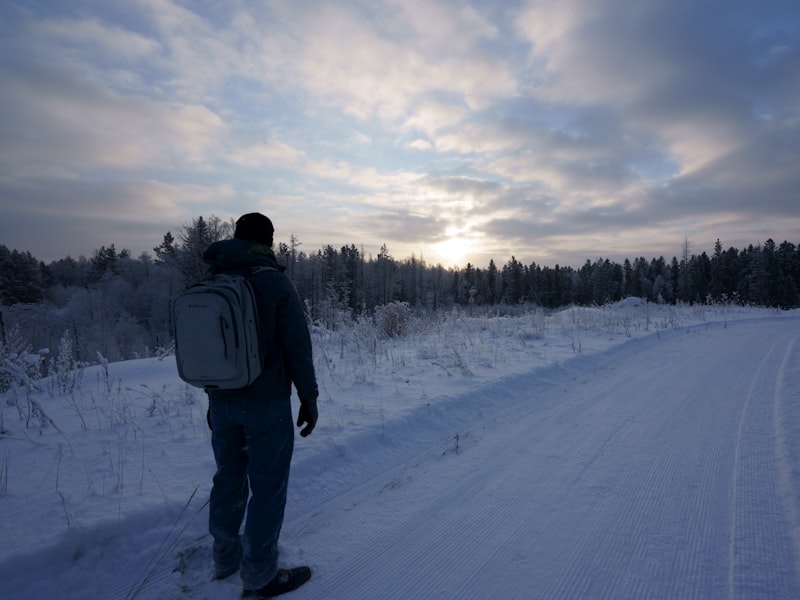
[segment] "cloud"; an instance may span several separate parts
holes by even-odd
[[[246,20],[235,18],[232,23],[215,23],[210,18],[170,0],[140,0],[138,4],[160,42],[163,50],[155,62],[155,75],[166,92],[183,102],[193,103],[199,100],[212,105],[233,78],[247,72],[249,64],[242,49],[249,43],[239,28],[244,27]],[[231,7],[236,11],[237,4],[231,2]]]
[[[774,218],[792,219],[795,223],[799,222],[796,166],[800,163],[800,146],[797,142],[800,132],[799,125],[766,132],[752,137],[748,143],[739,147],[691,174],[677,178],[661,189],[654,191],[654,198],[669,203],[674,209],[698,215],[711,215],[722,212],[757,218],[767,214]]]
[[[355,213],[349,216],[347,222],[347,230],[358,232],[358,239],[366,241],[371,248],[378,247],[384,243],[388,243],[389,249],[394,254],[392,250],[393,243],[400,245],[404,252],[396,258],[402,258],[408,255],[406,251],[410,248],[417,254],[422,247],[427,247],[443,239],[442,224],[428,216],[397,210],[386,210],[372,213],[368,215]]]
[[[278,140],[263,141],[237,150],[230,158],[232,162],[248,167],[259,167],[267,165],[289,168],[293,168],[307,161],[305,153],[290,146]]]
[[[231,186],[175,185],[157,181],[92,181],[71,177],[40,176],[0,180],[0,191],[4,197],[13,196],[21,201],[17,204],[3,209],[11,213],[20,214],[32,211],[43,218],[51,216],[60,217],[68,215],[85,220],[97,219],[143,222],[152,220],[157,215],[158,220],[183,218],[190,214],[186,209],[187,204],[212,206],[233,195]]]
[[[220,118],[204,106],[179,104],[170,106],[129,95],[121,96],[109,90],[84,82],[68,73],[39,65],[20,63],[0,68],[4,88],[0,92],[0,101],[5,109],[0,116],[0,123],[6,133],[0,141],[0,160],[22,171],[34,165],[57,165],[61,168],[129,170],[139,168],[159,168],[167,164],[202,165],[217,148],[219,140],[226,135],[226,127]]]
[[[450,129],[464,122],[468,114],[466,110],[459,106],[430,100],[426,100],[417,105],[403,124],[403,128],[424,133],[431,138],[443,129]]]
[[[360,167],[343,160],[335,161],[310,157],[306,153],[281,140],[274,139],[241,148],[229,157],[232,163],[254,169],[285,170],[296,176],[300,176],[310,190],[316,185],[327,186],[331,180],[351,190],[365,190],[385,191],[406,189],[421,179],[424,175],[410,171],[382,172],[377,169]]]
[[[48,19],[32,24],[28,33],[36,38],[47,47],[69,48],[71,52],[84,61],[101,57],[131,64],[154,59],[163,49],[159,42],[141,34],[116,26],[110,26],[95,18],[90,17],[83,19],[65,18],[60,20]]]
[[[21,178],[0,178],[0,198],[13,198],[14,202],[4,203],[0,241],[23,231],[21,241],[13,246],[21,250],[36,249],[33,253],[39,260],[54,260],[70,254],[75,257],[89,254],[100,245],[115,244],[118,250],[128,247],[135,256],[142,252],[150,252],[165,233],[201,214],[229,216],[223,207],[236,193],[230,186],[174,185],[156,181],[90,181],[73,177],[38,176]],[[81,240],[96,240],[94,246],[85,247]]]
[[[495,29],[472,8],[461,9],[446,2],[431,2],[411,7],[404,3],[387,3],[375,20],[350,2],[333,2],[311,7],[303,3],[273,6],[268,22],[281,24],[252,42],[257,45],[263,76],[309,92],[326,105],[339,108],[361,119],[376,117],[389,120],[403,119],[417,103],[424,102],[431,89],[453,94],[473,106],[485,105],[489,98],[514,92],[516,84],[513,74],[506,64],[493,55],[480,51],[479,42],[495,34]]]
[[[420,139],[418,138],[407,144],[408,147],[416,149],[422,151],[429,151],[433,150],[433,145],[428,140]]]
[[[403,0],[390,0],[385,4],[395,10],[393,14],[400,39],[406,44],[411,38],[425,52],[462,54],[472,52],[476,44],[483,40],[496,39],[499,29],[472,6],[438,0],[413,5]]]
[[[623,127],[638,135],[647,135],[662,143],[677,167],[678,173],[691,173],[741,147],[760,128],[754,117],[760,93],[757,81],[764,79],[764,69],[757,64],[771,53],[743,28],[752,26],[736,19],[748,11],[741,2],[733,5],[724,17],[701,4],[669,3],[648,3],[622,9],[618,2],[588,2],[584,0],[569,0],[564,2],[530,3],[519,16],[518,27],[532,44],[532,61],[542,62],[545,84],[531,89],[535,98],[590,106],[601,104],[616,114]]]

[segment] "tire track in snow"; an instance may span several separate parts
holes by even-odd
[[[508,475],[503,471],[496,476],[483,467],[498,455],[503,456],[504,470],[525,474],[523,466],[530,462],[530,450],[527,438],[528,423],[518,418],[520,407],[495,421],[491,428],[505,428],[502,435],[458,454],[427,461],[410,469],[409,488],[422,478],[422,488],[415,491],[423,498],[431,496],[425,488],[436,487],[442,480],[424,481],[425,472],[436,471],[444,460],[453,468],[445,480],[453,486],[441,491],[433,503],[416,507],[407,499],[387,509],[379,539],[369,539],[355,555],[347,558],[348,566],[326,575],[331,578],[328,589],[347,589],[347,583],[358,579],[360,593],[357,597],[393,598],[382,573],[373,577],[363,571],[363,566],[381,556],[392,556],[395,548],[415,548],[411,555],[404,558],[410,565],[405,569],[410,575],[400,577],[398,597],[435,597],[429,583],[441,578],[436,571],[451,573],[441,597],[460,597],[468,586],[464,581],[470,574],[470,569],[463,566],[486,562],[481,556],[484,548],[499,547],[519,528],[513,525],[521,506],[526,505],[532,510],[541,508],[541,502],[533,497],[543,482],[556,482],[559,487],[574,475],[555,468],[553,461],[545,459],[546,472],[529,474],[527,486],[516,487],[507,483]],[[537,443],[542,455],[558,446],[560,428],[555,427],[546,437],[552,438],[547,444]],[[569,411],[575,412],[574,403],[556,406],[548,420],[558,422]],[[338,535],[326,541],[319,540],[320,554],[342,543]],[[392,521],[397,507],[402,511],[396,524]],[[488,514],[476,511],[488,505],[493,507]],[[402,492],[407,485],[400,485],[390,493]],[[513,451],[505,450],[509,439],[513,445]],[[389,479],[393,482],[397,477],[396,471]],[[527,413],[536,410],[536,406],[527,408]],[[441,540],[449,540],[443,550]],[[475,542],[481,546],[476,553]],[[370,492],[374,497],[382,492]],[[398,562],[403,557],[393,556]]]
[[[490,451],[477,451],[466,461],[462,459],[473,451],[467,450],[457,455],[446,455],[410,470],[409,480],[396,486],[389,485],[375,492],[367,501],[378,511],[385,511],[380,517],[384,524],[378,537],[373,538],[361,531],[355,537],[362,545],[355,554],[347,557],[347,564],[342,568],[325,574],[330,588],[346,590],[353,581],[359,581],[359,594],[354,597],[406,598],[459,597],[453,588],[461,577],[445,577],[444,589],[431,589],[431,583],[441,579],[439,572],[459,573],[463,571],[463,565],[473,563],[476,554],[474,543],[497,545],[505,539],[509,513],[518,510],[522,497],[506,498],[502,506],[495,503],[495,510],[487,514],[475,514],[469,501],[496,495],[494,479],[477,466],[489,459]],[[452,468],[449,480],[452,486],[438,492],[436,501],[419,506],[413,504],[414,496],[430,497],[429,489],[439,483],[438,479],[432,482],[424,477],[435,468]],[[372,573],[363,566],[390,556],[389,562],[396,561],[399,584],[388,588],[384,573]],[[335,534],[320,544],[319,551],[331,550],[340,540]],[[398,555],[398,549],[414,548],[408,555]],[[323,591],[321,596],[308,597],[328,597],[328,593]],[[443,549],[441,540],[448,540]],[[479,535],[471,533],[477,527]]]
[[[787,393],[786,384],[792,368],[800,371],[800,357],[796,348],[799,337],[795,337],[784,355],[784,359],[779,370],[773,403],[775,430],[775,446],[779,475],[779,485],[787,518],[793,547],[795,564],[794,569],[796,574],[800,574],[800,494],[792,482],[791,451],[784,421],[800,415],[790,413],[791,407],[796,409],[800,395],[800,386],[796,386]],[[800,378],[795,377],[795,382]],[[792,404],[791,398],[795,399]]]
[[[785,366],[798,335],[784,333],[775,340],[763,357],[754,373],[746,394],[738,431],[731,488],[732,502],[731,530],[729,545],[728,599],[782,598],[791,599],[800,597],[800,586],[797,581],[799,573],[795,567],[789,575],[778,570],[777,565],[783,565],[783,571],[796,564],[796,533],[793,528],[794,510],[787,510],[785,499],[787,490],[781,490],[782,462],[778,448],[781,441],[781,416],[778,408],[782,387],[781,380],[785,372]]]
[[[637,381],[635,385],[642,387],[644,400],[638,412],[628,415],[629,425],[619,432],[618,440],[607,458],[597,463],[587,482],[586,491],[605,483],[606,495],[595,499],[592,510],[581,516],[586,533],[583,540],[576,540],[565,563],[569,565],[553,578],[557,582],[542,598],[607,597],[613,598],[714,597],[725,588],[711,578],[701,565],[715,556],[714,548],[724,537],[705,528],[713,502],[708,499],[727,490],[727,477],[707,477],[718,471],[730,453],[729,431],[735,420],[714,419],[715,400],[709,382],[705,384],[692,374],[682,373],[678,380],[657,363],[657,354],[649,364],[653,379]],[[671,394],[666,397],[661,389],[668,383]],[[690,366],[670,360],[670,365],[686,368]]]

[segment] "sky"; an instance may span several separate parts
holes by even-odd
[[[414,257],[442,266],[503,264],[513,256],[526,264],[581,266],[586,260],[680,256],[687,240],[693,253],[712,252],[717,238],[725,248],[773,241],[800,244],[800,6],[795,0],[520,0],[516,1],[306,0],[206,0],[46,1],[4,0],[0,6],[0,243],[47,261],[86,255],[111,244],[138,257],[199,216],[229,219],[257,210],[272,218],[277,243],[296,235],[304,252],[353,244],[375,257],[383,244],[395,259]]]

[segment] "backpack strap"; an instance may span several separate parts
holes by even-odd
[[[267,265],[261,265],[263,266],[248,267],[246,277],[251,277],[256,275],[259,273],[269,271],[279,271],[275,268]]]
[[[262,316],[260,310],[260,306],[256,302],[256,315],[259,325],[259,333],[258,340],[261,351],[262,360],[263,362],[262,367],[265,369],[270,358],[270,353],[264,346],[264,341],[261,334],[261,324]],[[260,266],[252,266],[248,267],[244,275],[246,279],[249,279],[260,273],[270,271],[279,271],[276,268],[266,265]]]

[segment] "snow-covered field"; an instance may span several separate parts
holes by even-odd
[[[310,564],[314,579],[286,598],[340,600],[377,599],[688,598],[797,599],[800,590],[800,313],[730,307],[678,307],[628,304],[595,309],[572,309],[546,316],[540,312],[514,317],[480,317],[454,312],[413,322],[404,338],[383,339],[367,321],[334,332],[314,331],[317,370],[321,385],[320,422],[312,437],[297,440],[281,550],[284,564]],[[102,599],[239,598],[239,578],[212,583],[206,505],[213,469],[203,394],[178,380],[172,356],[87,368],[76,381],[46,383],[33,395],[6,393],[0,404],[0,598]]]

